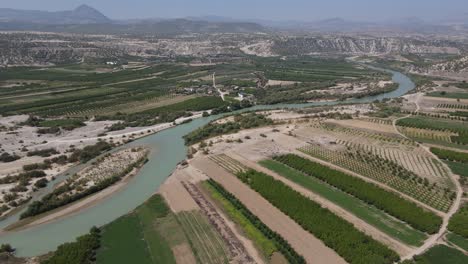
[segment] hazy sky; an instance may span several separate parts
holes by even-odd
[[[356,20],[382,20],[406,17],[417,17],[430,20],[455,16],[459,17],[468,13],[468,0],[319,0],[193,0],[62,0],[0,0],[0,7],[11,8],[45,10],[57,10],[72,9],[81,4],[87,4],[96,8],[108,16],[115,19],[161,17],[179,17],[212,15],[225,16],[237,18],[256,18],[278,20],[314,20],[335,17],[339,17]]]

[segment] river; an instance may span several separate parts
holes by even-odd
[[[0,237],[0,244],[9,243],[17,250],[16,255],[20,257],[27,257],[39,255],[55,250],[57,246],[63,243],[73,241],[76,237],[87,233],[92,226],[102,226],[128,213],[141,204],[156,192],[160,186],[176,167],[179,162],[185,159],[187,150],[181,137],[219,117],[218,115],[196,119],[192,122],[174,127],[135,141],[128,145],[144,145],[150,147],[152,151],[149,157],[149,161],[124,189],[109,197],[104,199],[94,206],[84,209],[79,212],[56,221],[20,231],[5,234]],[[393,74],[392,80],[400,85],[397,89],[388,93],[356,99],[347,100],[346,103],[364,103],[387,98],[395,98],[403,95],[415,88],[415,84],[405,74],[389,70],[372,67]],[[344,102],[318,102],[316,103],[269,105],[258,105],[241,111],[283,108],[299,108],[324,105],[336,105]],[[18,213],[0,222],[0,226],[4,226],[18,219]]]

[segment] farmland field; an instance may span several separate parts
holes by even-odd
[[[463,237],[468,239],[468,205],[463,205],[458,211],[450,220],[448,227],[449,230]]]
[[[434,214],[419,207],[415,204],[406,200],[391,192],[386,191],[375,185],[364,181],[356,177],[332,169],[318,163],[313,162],[307,159],[291,154],[275,157],[275,160],[303,172],[309,176],[319,179],[345,192],[349,193],[358,198],[387,212],[393,216],[405,221],[413,227],[428,233],[435,233],[438,229],[442,222],[440,218]]]
[[[212,180],[210,180],[202,185],[208,190],[212,198],[221,204],[224,211],[239,225],[249,238],[253,241],[255,245],[262,253],[266,259],[271,259],[275,252],[279,251],[288,259],[290,263],[305,263],[303,257],[298,254],[279,234],[274,232],[263,223],[251,212],[233,195],[225,190],[221,185]]]
[[[200,263],[209,263],[213,264],[228,263],[228,250],[222,239],[211,224],[209,222],[207,218],[198,211],[193,211],[189,212],[181,212],[177,214],[177,219],[188,239],[196,257]]]
[[[102,237],[102,246],[97,255],[97,263],[131,263],[134,261],[137,263],[175,263],[175,259],[171,250],[171,243],[163,234],[157,223],[161,221],[168,220],[167,217],[172,217],[162,197],[157,195],[153,197],[135,211],[128,215],[122,217],[104,227]],[[181,232],[176,225],[172,230],[173,233]],[[136,261],[134,254],[139,258]],[[116,244],[115,241],[122,241]]]
[[[446,235],[448,241],[465,250],[468,251],[468,239],[460,236],[456,234],[452,233],[450,233]]]
[[[327,161],[350,170],[363,176],[379,181],[420,201],[436,209],[443,211],[447,211],[450,207],[453,194],[439,187],[431,187],[417,176],[398,165],[393,162],[383,159],[379,159],[374,155],[370,155],[363,152],[347,152],[333,151],[317,145],[308,145],[299,150],[311,156],[322,160]],[[395,171],[395,168],[399,168],[399,171]]]
[[[390,236],[395,238],[409,245],[417,246],[422,244],[422,242],[427,236],[420,232],[399,221],[373,206],[369,205],[362,201],[319,180],[301,173],[278,162],[271,160],[265,160],[260,162],[261,165],[302,186],[347,210],[353,214],[379,229]]]
[[[129,215],[121,218],[108,225],[104,230],[101,241],[102,245],[97,254],[97,263],[103,264],[120,263],[129,263],[133,261],[144,264],[149,264],[153,263],[147,246],[145,242],[142,238],[143,236],[143,231],[137,215]],[[121,243],[115,243],[115,241],[121,241]]]
[[[455,136],[451,136],[451,142],[459,144],[464,145],[468,144],[468,126],[466,122],[462,121],[454,121],[435,118],[426,117],[418,116],[401,119],[396,122],[398,126],[418,128],[421,129],[429,129],[441,131],[447,131],[458,134]]]
[[[447,98],[460,99],[468,99],[468,93],[451,93],[435,92],[431,92],[433,93],[428,93],[428,96],[437,97]]]
[[[239,173],[238,176],[244,183],[248,185],[271,203],[290,217],[315,236],[323,241],[325,244],[333,249],[346,260],[351,263],[385,263],[393,263],[399,259],[397,254],[385,246],[359,231],[353,226],[311,200],[303,196],[281,182],[265,174],[251,170],[244,173]]]
[[[394,147],[386,146],[379,146],[357,143],[339,140],[336,142],[355,151],[362,151],[379,157],[386,160],[392,161],[405,169],[419,176],[423,179],[427,179],[432,183],[436,183],[444,187],[453,187],[447,171],[442,165],[441,162],[436,160],[419,149],[415,149],[412,151],[407,151],[402,149],[398,146]]]
[[[414,262],[409,262],[416,264],[442,264],[440,263],[449,264],[463,264],[468,262],[468,257],[461,252],[457,250],[447,246],[443,245],[436,245],[420,256],[416,256]]]

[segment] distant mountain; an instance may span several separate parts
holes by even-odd
[[[82,5],[73,10],[53,12],[29,10],[21,10],[4,8],[0,8],[0,22],[7,23],[20,23],[25,24],[29,23],[34,24],[57,25],[64,24],[95,24],[110,23],[112,21],[96,9],[86,5]]]
[[[0,30],[23,30],[72,33],[93,34],[152,34],[175,35],[195,33],[251,33],[266,32],[269,30],[257,23],[243,22],[218,22],[198,21],[183,19],[171,19],[169,20],[140,20],[123,22],[99,23],[63,24],[35,24],[28,22],[0,22]]]

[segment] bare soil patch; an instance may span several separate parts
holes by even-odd
[[[192,161],[193,166],[202,170],[219,183],[230,192],[234,194],[246,207],[258,216],[261,221],[262,221],[274,231],[277,232],[286,239],[299,254],[303,255],[307,262],[312,263],[346,263],[341,257],[332,250],[324,245],[322,241],[319,240],[303,229],[296,223],[259,195],[254,191],[246,186],[235,177],[208,159],[199,158]]]

